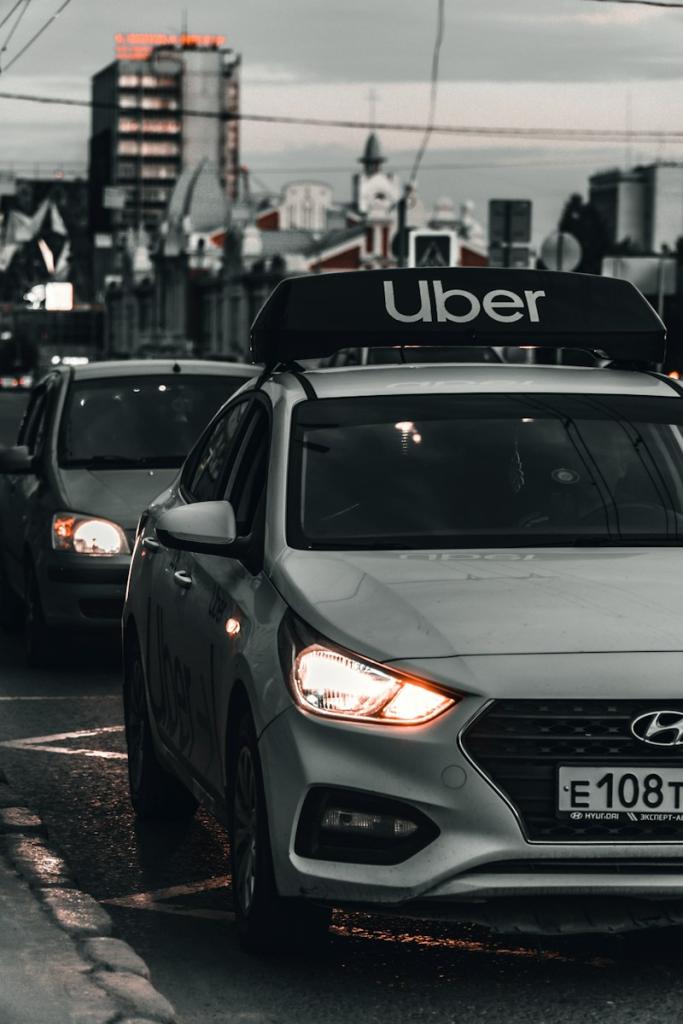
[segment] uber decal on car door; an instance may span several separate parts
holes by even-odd
[[[246,661],[242,656],[245,646],[254,644],[256,624],[263,633],[263,623],[273,616],[273,604],[281,601],[263,571],[263,524],[270,423],[262,401],[254,399],[235,448],[228,457],[219,499],[230,500],[234,510],[238,534],[234,557],[199,554],[188,555],[187,569],[192,579],[178,635],[182,650],[181,659],[187,673],[187,688],[194,730],[191,736],[191,750],[183,751],[192,761],[199,778],[208,790],[223,796],[226,745],[225,724],[232,687],[239,678],[245,683]]]

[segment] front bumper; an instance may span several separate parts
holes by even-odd
[[[458,740],[462,731],[487,703],[482,697],[467,697],[454,709],[426,727],[390,728],[321,720],[292,706],[265,729],[260,740],[276,880],[281,895],[432,917],[481,920],[484,906],[537,898],[543,900],[606,897],[642,900],[683,899],[683,843],[649,843],[529,843],[512,808],[463,753]],[[297,827],[306,795],[316,786],[336,787],[384,796],[414,807],[436,825],[440,833],[433,841],[403,862],[389,865],[344,863],[301,856],[295,850]]]
[[[43,613],[46,623],[52,627],[73,628],[81,630],[117,628],[121,619],[130,564],[130,555],[97,558],[63,552],[53,553],[42,565],[37,566],[37,573]]]

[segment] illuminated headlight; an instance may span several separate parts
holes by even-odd
[[[384,666],[358,660],[350,655],[315,643],[296,655],[292,668],[291,681],[295,698],[301,707],[320,715],[400,725],[416,725],[432,720],[457,703],[457,698],[446,695],[413,678],[394,673]]]
[[[57,550],[92,556],[112,556],[129,552],[129,546],[123,530],[116,524],[107,520],[94,517],[81,516],[68,513],[57,513],[52,518],[52,548]]]

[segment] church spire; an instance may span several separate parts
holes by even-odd
[[[370,176],[377,173],[381,170],[381,166],[386,160],[377,134],[373,131],[368,135],[363,154],[358,161],[363,165],[366,176]]]

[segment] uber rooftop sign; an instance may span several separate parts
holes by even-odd
[[[393,281],[384,281],[385,308],[392,318],[402,323],[433,322],[463,324],[476,320],[482,312],[492,320],[502,324],[514,323],[527,316],[531,323],[540,323],[538,301],[547,294],[541,290],[526,290],[520,295],[506,289],[496,289],[485,293],[481,298],[474,293],[460,288],[445,289],[441,280],[427,281],[420,278],[418,282],[420,307],[415,314],[400,313],[396,306],[395,286]],[[430,282],[433,295],[433,304],[430,292]]]
[[[360,346],[529,345],[582,348],[600,351],[615,360],[659,363],[664,359],[665,327],[652,307],[631,283],[614,278],[547,271],[468,268],[423,268],[382,271],[365,271],[313,275],[286,279],[277,286],[257,316],[252,328],[252,354],[254,361],[270,367],[293,360],[328,356],[342,348]]]

